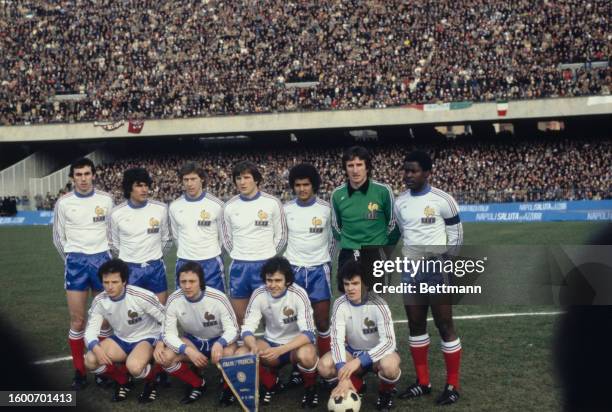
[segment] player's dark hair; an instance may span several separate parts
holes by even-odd
[[[321,180],[320,176],[316,168],[311,164],[305,163],[301,163],[291,168],[289,174],[289,187],[293,190],[296,179],[309,179],[311,184],[312,184],[314,193],[318,192],[320,186]]]
[[[406,167],[406,163],[411,162],[417,162],[423,171],[432,171],[432,160],[429,154],[425,152],[421,151],[413,151],[407,155],[404,160],[404,168]]]
[[[70,166],[69,173],[69,177],[73,177],[74,173],[74,169],[81,168],[89,166],[91,168],[92,174],[92,175],[96,175],[96,170],[94,162],[88,158],[84,157],[81,157],[73,162]]]
[[[237,177],[238,177],[243,173],[248,173],[252,175],[258,186],[262,182],[263,178],[261,173],[258,169],[257,165],[250,161],[242,161],[235,165],[232,171],[232,180],[235,185]]]
[[[261,270],[261,276],[262,282],[266,282],[266,276],[273,274],[278,271],[282,273],[285,278],[285,282],[286,286],[290,286],[294,281],[294,275],[293,271],[289,262],[286,258],[282,257],[273,257],[265,262]]]
[[[104,276],[108,274],[115,273],[119,273],[123,283],[127,283],[129,275],[129,268],[127,264],[122,260],[118,258],[114,258],[105,262],[99,267],[98,272],[98,277],[102,282]]]
[[[205,277],[204,272],[200,264],[196,262],[192,261],[188,261],[181,266],[178,270],[178,275],[177,279],[180,286],[180,278],[182,273],[188,272],[192,272],[197,274],[199,279],[200,284],[200,288],[203,292],[206,288],[205,281]]]
[[[206,179],[206,173],[204,169],[194,162],[186,162],[179,170],[179,178],[181,178],[182,179],[185,175],[193,173],[197,174],[204,182]]]
[[[122,186],[123,191],[125,199],[129,199],[132,191],[132,187],[134,183],[141,182],[147,184],[147,186],[151,187],[153,182],[148,172],[143,168],[132,168],[125,171],[123,175]]]
[[[372,278],[366,269],[366,266],[361,259],[352,258],[344,263],[340,269],[337,277],[338,285],[338,289],[341,293],[345,293],[344,286],[344,280],[349,281],[356,276],[361,277],[362,287],[367,291],[371,290],[373,286],[373,282]]]
[[[364,161],[367,169],[367,176],[370,177],[372,170],[372,157],[369,151],[365,147],[361,146],[352,146],[345,150],[342,157],[342,170],[346,173],[346,163],[356,158],[358,158]]]

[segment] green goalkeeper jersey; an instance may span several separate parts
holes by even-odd
[[[366,246],[381,246],[394,245],[400,237],[400,233],[395,223],[393,212],[394,197],[391,187],[369,178],[359,189],[353,189],[348,182],[336,188],[332,193],[331,199],[332,213],[332,226],[334,235],[340,242],[340,247],[344,249],[360,249]]]

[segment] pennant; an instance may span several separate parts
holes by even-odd
[[[472,106],[472,101],[464,101],[460,102],[443,103],[429,104],[408,104],[401,107],[414,109],[422,111],[430,112],[435,111],[442,111],[459,110],[466,109]]]
[[[138,134],[142,131],[144,124],[144,120],[129,120],[128,131],[129,133]]]
[[[500,100],[498,101],[497,102],[497,112],[498,116],[506,116],[508,109],[509,106],[508,101],[504,100]]]
[[[256,355],[250,354],[235,356],[222,358],[217,365],[221,372],[226,382],[234,394],[236,398],[245,412],[254,412],[258,411],[259,401],[259,359]]]

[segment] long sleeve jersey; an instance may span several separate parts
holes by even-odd
[[[178,326],[186,333],[204,340],[219,338],[219,343],[224,347],[238,339],[238,324],[236,316],[227,297],[221,291],[207,287],[198,300],[190,301],[180,289],[176,291],[168,298],[163,329],[163,340],[167,346],[177,353],[184,353],[186,346],[179,337]]]

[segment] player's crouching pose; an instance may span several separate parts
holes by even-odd
[[[188,384],[186,396],[179,402],[189,404],[201,398],[206,389],[206,382],[189,368],[186,362],[190,362],[200,369],[206,367],[210,361],[215,364],[223,357],[233,355],[237,346],[235,342],[238,337],[238,324],[228,298],[219,290],[205,286],[205,275],[199,262],[189,261],[181,266],[178,271],[178,280],[180,288],[171,295],[168,300],[163,330],[163,342],[158,342],[153,355],[169,374],[175,376]],[[220,404],[227,406],[234,402],[234,398],[229,386],[225,385],[220,398]],[[180,337],[178,331],[179,324],[185,335]]]
[[[304,289],[294,284],[294,276],[288,261],[281,257],[275,257],[268,260],[262,268],[261,275],[264,284],[253,292],[247,307],[242,333],[245,345],[237,350],[237,354],[241,355],[249,352],[260,355],[259,377],[263,385],[260,401],[264,404],[269,404],[278,381],[277,370],[287,363],[297,364],[303,376],[305,391],[302,401],[302,407],[316,408],[318,404],[318,397],[316,385],[316,371],[318,358],[315,346],[315,326],[308,296]],[[265,324],[264,339],[256,339],[253,335],[263,317]]]
[[[151,367],[153,348],[161,333],[161,325],[164,318],[164,309],[155,294],[139,287],[127,285],[129,268],[121,259],[112,259],[102,265],[98,273],[105,290],[93,300],[85,333],[85,338],[89,351],[85,357],[85,366],[96,374],[104,374],[116,382],[115,390],[112,400],[116,402],[125,400],[131,388],[128,382],[128,371],[134,378],[144,378],[146,382],[144,390],[139,398],[139,402],[144,403],[153,401],[158,397],[155,379],[161,368],[156,364]],[[105,318],[114,330],[114,335],[102,342],[98,342],[98,333]]]
[[[345,397],[349,389],[362,393],[363,387],[363,374],[370,370],[377,372],[380,379],[379,394],[377,409],[383,411],[390,410],[393,406],[392,397],[395,386],[401,375],[400,358],[396,351],[396,344],[393,323],[388,305],[382,298],[369,291],[364,281],[366,273],[359,262],[352,260],[344,264],[339,273],[339,288],[344,294],[333,303],[331,326],[331,351],[321,358],[318,368],[319,375],[331,383],[337,380],[338,384],[331,394],[332,397]]]

